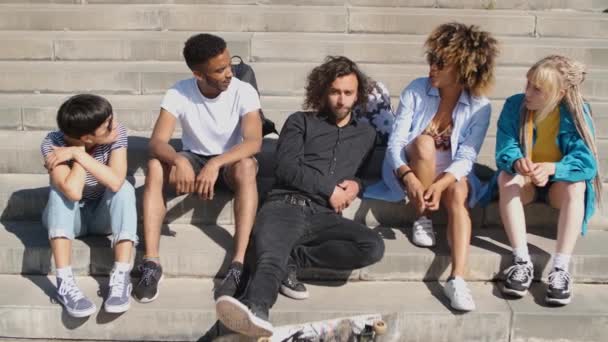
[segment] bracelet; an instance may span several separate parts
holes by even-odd
[[[410,170],[405,171],[400,177],[400,179],[403,179],[407,174],[408,176],[408,174],[413,172],[414,171],[410,169]]]

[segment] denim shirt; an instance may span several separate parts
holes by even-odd
[[[431,86],[427,77],[414,80],[402,91],[391,136],[390,136],[384,161],[382,174],[385,188],[380,185],[374,185],[363,195],[368,197],[393,201],[403,200],[405,193],[394,173],[398,168],[408,163],[405,151],[406,146],[423,132],[437,112],[440,101],[439,90]],[[472,190],[469,199],[469,206],[473,206],[476,202],[481,191],[481,184],[474,174],[470,174],[486,134],[490,122],[491,106],[488,98],[473,96],[467,91],[463,91],[452,113],[453,126],[451,140],[453,163],[444,171],[450,173],[458,180],[468,175]]]
[[[563,156],[561,160],[556,163],[555,174],[548,179],[552,182],[558,181],[571,182],[585,181],[586,185],[585,196],[585,212],[582,230],[583,236],[587,229],[587,225],[595,210],[595,193],[592,182],[597,173],[597,162],[591,151],[577,131],[571,114],[562,103],[559,108],[560,114],[560,124],[556,142]],[[488,193],[484,197],[483,202],[487,203],[493,198],[496,191],[497,176],[500,171],[504,171],[510,174],[515,174],[513,163],[524,156],[519,142],[520,112],[524,97],[524,93],[510,96],[506,101],[498,121],[495,156],[498,170],[491,183]],[[584,110],[586,123],[595,135],[593,123],[590,116],[590,107],[585,103]]]

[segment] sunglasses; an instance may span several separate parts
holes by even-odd
[[[438,70],[442,70],[445,66],[445,62],[443,58],[440,57],[433,53],[427,53],[427,60],[429,64],[429,65],[433,66],[434,64]]]

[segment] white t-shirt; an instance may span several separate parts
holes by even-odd
[[[161,107],[179,119],[182,127],[182,138],[183,150],[187,150],[197,154],[209,156],[223,154],[234,146],[242,142],[241,117],[250,112],[261,109],[259,97],[255,89],[249,84],[233,77],[227,90],[221,93],[216,98],[210,99],[203,96],[199,89],[195,77],[179,81],[167,91],[162,101]]]

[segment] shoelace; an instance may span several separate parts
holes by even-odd
[[[557,270],[555,271],[550,273],[548,280],[549,280],[550,286],[554,288],[555,289],[561,289],[559,290],[565,289],[568,283],[570,283],[571,278],[569,273],[563,270]]]
[[[230,279],[231,277],[233,278],[235,282],[237,287],[241,286],[240,285],[241,270],[239,270],[234,268],[230,268],[223,281],[221,282],[224,283]]]
[[[505,274],[510,275],[509,278],[511,278],[514,280],[521,282],[526,282],[530,276],[529,267],[526,263],[516,263],[505,270]]]
[[[414,225],[415,233],[419,233],[421,232],[428,233],[432,233],[432,222],[430,219],[422,218],[414,222]]]
[[[72,301],[76,302],[85,297],[84,296],[84,295],[81,291],[76,285],[76,284],[73,279],[69,278],[65,278],[62,282],[58,292],[61,296],[65,296],[68,295],[71,299]]]
[[[155,273],[156,275],[156,270],[157,269],[144,267],[144,265],[141,265],[137,268],[142,272],[142,276],[141,281],[143,281],[146,286],[149,286],[156,278]]]
[[[297,279],[297,271],[294,269],[290,269],[288,270],[287,279],[286,278],[288,286],[290,287],[294,287],[296,286],[298,282]]]
[[[122,272],[112,272],[109,285],[110,287],[110,297],[120,297],[123,295],[124,287],[125,287],[124,276]]]

